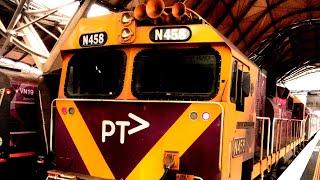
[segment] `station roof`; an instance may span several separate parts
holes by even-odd
[[[184,0],[187,7],[194,10],[204,18],[235,44],[240,50],[261,67],[265,69],[278,80],[290,79],[294,75],[299,75],[308,70],[320,68],[320,0]],[[143,0],[98,0],[95,2],[106,7],[112,11],[129,10],[134,8],[137,4],[146,2]],[[0,3],[1,10],[0,15],[1,20],[5,17],[12,16],[13,12],[4,6],[5,3]],[[50,51],[55,41],[46,35],[45,43]],[[177,0],[164,0],[166,6],[170,6],[177,2],[182,2]],[[14,47],[11,51],[21,51]],[[28,63],[32,64],[31,60],[24,60]],[[3,37],[0,41],[0,46],[3,41]],[[23,60],[21,57],[16,60]],[[52,27],[53,31],[56,28]],[[6,0],[2,2],[11,1]]]

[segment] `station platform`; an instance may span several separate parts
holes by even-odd
[[[320,148],[320,130],[315,136],[299,154],[278,179],[279,180],[286,180],[290,179],[291,180],[320,180],[320,152],[319,154]]]

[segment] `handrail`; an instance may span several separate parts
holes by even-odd
[[[268,121],[268,125],[267,140],[267,145],[269,145],[270,141],[270,129],[271,121],[269,117],[256,117],[256,119],[262,121],[263,124],[262,125],[261,140],[261,145],[260,160],[263,160],[261,159],[262,157],[263,153],[263,149],[264,133],[264,123],[266,119]],[[270,153],[269,151],[269,147],[267,147],[267,155],[268,157]]]
[[[285,121],[290,123],[290,127],[293,128],[293,134],[291,134],[291,138],[294,140],[290,142],[295,142],[299,137],[300,139],[303,135],[304,134],[303,129],[303,124],[305,123],[305,119],[303,120],[294,119],[280,118],[273,118],[272,126],[271,149],[271,153],[273,153],[275,147],[277,152],[279,147],[280,149],[281,147],[281,139],[282,141],[281,134],[279,137],[279,133],[282,133],[282,122],[284,122]],[[276,132],[277,132],[276,145],[274,148],[275,134],[275,133]],[[275,126],[277,126],[276,125],[281,126],[276,131]],[[280,124],[278,125],[279,120],[280,122]],[[287,123],[287,127],[288,129],[288,125]],[[299,127],[299,132],[298,130]],[[288,133],[287,134],[288,136]]]
[[[269,117],[256,117],[256,119],[262,122],[261,134],[260,147],[260,163],[262,163],[263,157],[264,146],[263,148],[264,140],[264,131],[265,127],[264,125],[266,120],[268,121],[267,140],[267,159],[269,156],[269,151],[270,135],[270,126],[271,122]],[[260,167],[260,172],[262,179],[263,177],[263,171]]]
[[[2,102],[5,92],[4,93],[5,89],[6,88],[1,88],[0,91],[0,107],[2,103]]]

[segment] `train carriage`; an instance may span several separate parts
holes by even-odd
[[[45,131],[45,125],[42,108],[40,108],[41,103],[39,97],[39,87],[40,77],[37,75],[23,73],[20,70],[7,67],[8,68],[0,68],[0,175],[1,179],[19,179],[27,177],[34,179],[38,178],[40,176],[40,166],[44,164],[43,157],[47,152],[44,133]],[[46,174],[41,171],[44,175],[41,179],[43,179]]]

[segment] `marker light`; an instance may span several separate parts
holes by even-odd
[[[133,34],[130,30],[129,28],[124,28],[121,32],[121,38],[125,40],[129,39],[132,35]]]
[[[38,156],[37,163],[40,164],[44,164],[45,163],[44,156]]]
[[[198,118],[198,114],[195,112],[191,112],[189,116],[191,118],[189,119],[196,120]]]
[[[203,120],[209,120],[210,116],[211,115],[207,112],[204,112],[202,115]]]
[[[122,14],[122,16],[121,20],[122,24],[127,25],[131,23],[133,19],[133,17],[127,12],[126,12]]]
[[[5,91],[7,95],[10,95],[12,93],[11,89],[6,89]]]
[[[74,108],[72,107],[71,106],[68,110],[69,114],[73,115],[75,112]]]
[[[63,115],[66,115],[68,112],[66,107],[62,107],[61,111]]]

